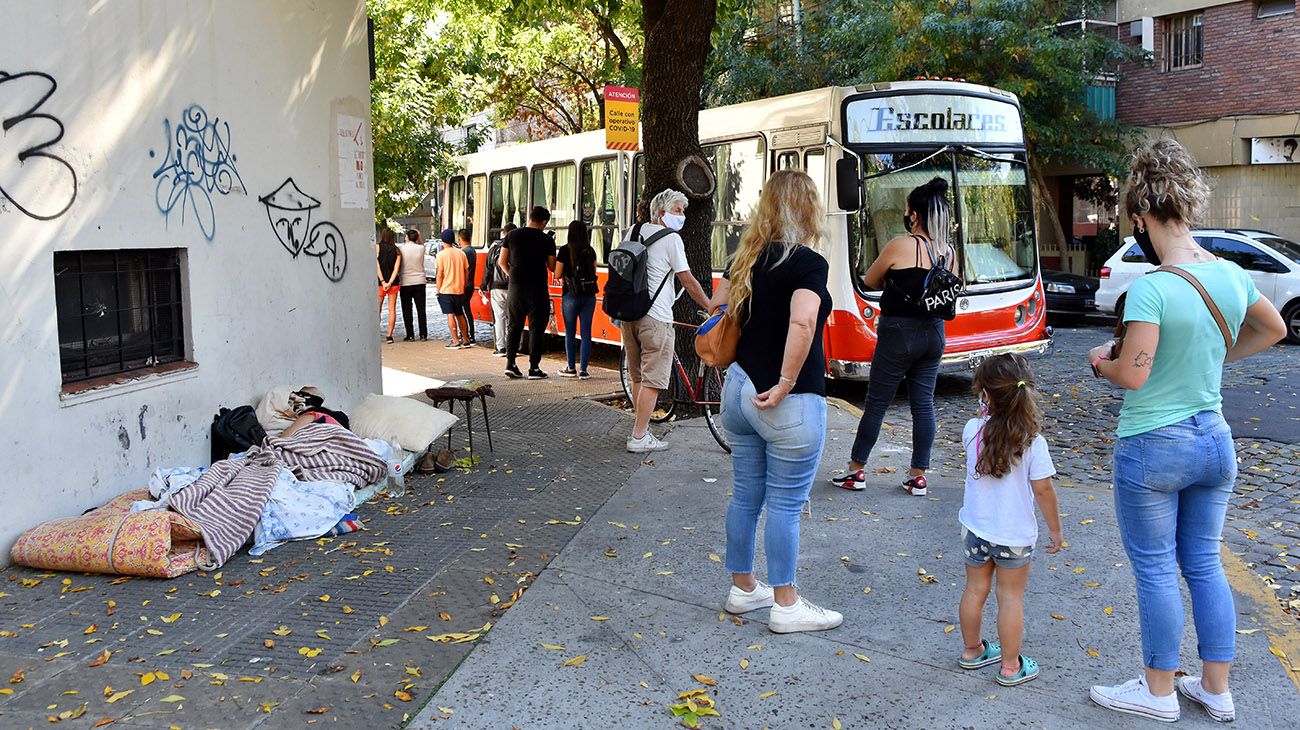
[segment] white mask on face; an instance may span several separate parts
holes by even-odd
[[[686,219],[685,215],[680,215],[668,213],[665,213],[662,218],[664,226],[670,229],[680,231],[684,225]]]

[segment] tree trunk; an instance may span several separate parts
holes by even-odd
[[[708,189],[712,188],[712,176],[702,183],[697,176],[688,178],[685,186],[678,179],[679,164],[693,156],[703,158],[698,133],[698,118],[705,65],[712,48],[711,35],[716,22],[717,0],[642,0],[645,43],[642,100],[642,114],[646,188],[639,193],[648,198],[669,187],[686,193],[690,201],[682,234],[690,270],[708,293],[712,290],[711,233],[713,214],[713,201]],[[691,330],[677,328],[677,350],[688,373],[694,373],[698,364]],[[695,322],[698,305],[688,296],[682,296],[675,308],[675,318],[681,322]]]

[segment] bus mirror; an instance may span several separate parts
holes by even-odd
[[[844,211],[857,211],[860,207],[860,177],[857,158],[850,156],[845,156],[836,162],[836,178],[837,200],[838,206]]]

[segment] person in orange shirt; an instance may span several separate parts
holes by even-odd
[[[438,302],[442,312],[447,316],[451,340],[445,349],[462,349],[472,347],[468,338],[468,326],[464,311],[465,300],[464,293],[468,285],[469,277],[469,267],[467,257],[456,245],[453,237],[449,236],[443,238],[443,247],[436,257],[436,286]]]

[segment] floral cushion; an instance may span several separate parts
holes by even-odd
[[[162,578],[172,578],[196,569],[204,554],[199,526],[179,513],[163,509],[130,512],[132,501],[151,499],[147,490],[137,490],[120,495],[101,507],[78,517],[62,518],[39,524],[20,535],[11,552],[14,563],[40,569],[103,573]]]

